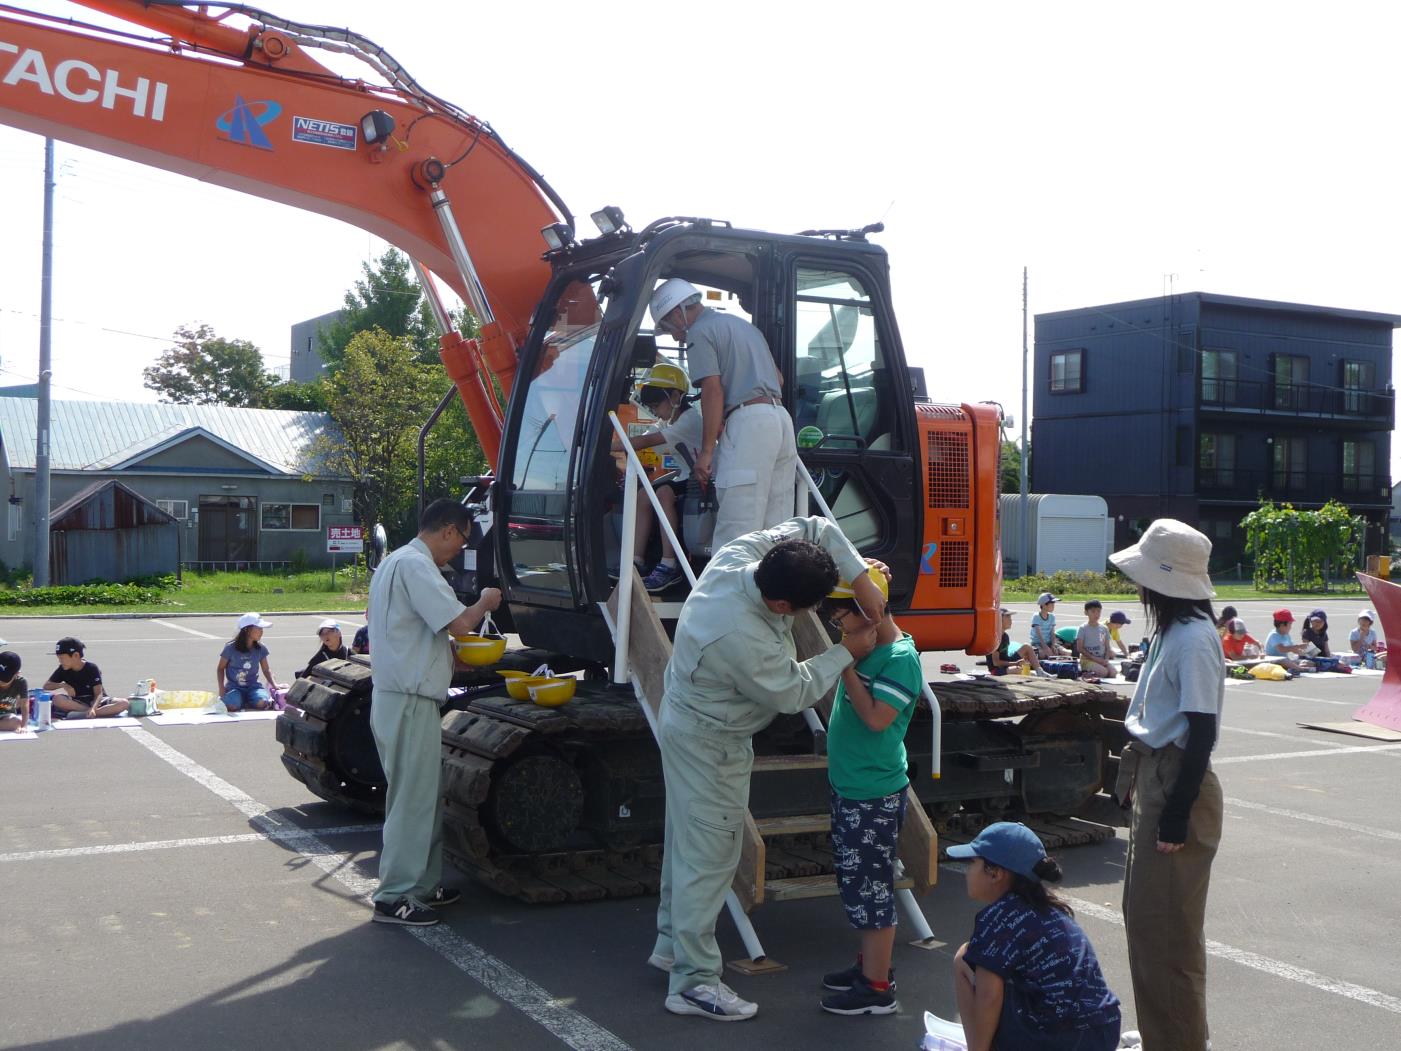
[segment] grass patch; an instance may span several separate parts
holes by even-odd
[[[180,587],[145,588],[140,595],[121,593],[127,601],[105,602],[98,600],[101,589],[130,587],[125,585],[97,585],[74,589],[44,589],[44,594],[5,591],[0,594],[23,595],[22,604],[0,605],[0,615],[7,617],[42,616],[66,616],[101,613],[146,614],[216,613],[239,614],[251,609],[261,612],[321,611],[358,612],[365,608],[368,579],[362,570],[357,579],[358,588],[351,590],[352,578],[348,568],[336,573],[336,588],[332,590],[330,570],[285,574],[234,573],[186,574]],[[83,593],[68,595],[69,590]]]

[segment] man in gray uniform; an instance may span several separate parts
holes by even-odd
[[[441,498],[424,509],[417,538],[390,554],[379,566],[371,582],[368,611],[373,669],[371,726],[388,784],[379,871],[380,883],[374,897],[373,921],[422,926],[438,922],[433,908],[453,903],[461,893],[441,887],[441,719],[439,710],[451,683],[452,659],[448,634],[469,634],[501,600],[500,590],[486,587],[472,607],[463,607],[439,570],[465,545],[472,521],[468,510],[451,500]]]
[[[793,614],[816,607],[841,578],[855,579],[856,601],[878,623],[886,601],[865,572],[867,565],[836,525],[823,518],[795,518],[736,539],[715,553],[679,615],[672,657],[667,666],[659,734],[666,789],[665,841],[657,940],[649,963],[671,973],[666,1010],[729,1022],[754,1016],[757,1006],[740,998],[720,980],[722,960],[715,938],[715,924],[738,865],[753,757],[752,736],[780,713],[796,713],[820,701],[845,668],[874,649],[874,628],[847,638],[820,655],[799,663],[791,632]]]
[[[659,285],[651,297],[650,310],[656,326],[687,345],[687,364],[692,382],[700,388],[704,436],[692,473],[703,487],[713,478],[719,503],[712,542],[715,550],[737,537],[784,521],[794,513],[797,454],[792,419],[781,403],[782,379],[762,333],[746,320],[702,306],[700,290],[681,278],[671,278]]]

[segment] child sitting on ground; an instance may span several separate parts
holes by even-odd
[[[1227,660],[1237,661],[1259,657],[1261,650],[1259,642],[1249,635],[1243,621],[1235,617],[1227,625],[1228,633],[1222,638],[1223,653]]]
[[[1306,648],[1304,644],[1294,644],[1290,634],[1293,618],[1291,611],[1286,608],[1275,611],[1273,618],[1275,630],[1267,637],[1264,650],[1265,656],[1282,659],[1279,663],[1292,670],[1313,670],[1313,663],[1300,657]]]
[[[1128,648],[1121,638],[1121,629],[1133,623],[1125,612],[1116,610],[1109,616],[1109,631],[1112,645],[1117,648],[1120,657],[1128,659],[1130,655]]]
[[[272,625],[255,612],[249,612],[239,618],[236,636],[223,647],[216,669],[217,693],[230,713],[245,709],[268,710],[272,703],[270,688],[275,682],[268,663],[269,651],[260,641],[265,628]],[[258,673],[260,667],[269,687],[260,684]]]
[[[127,699],[106,697],[101,672],[96,664],[85,660],[85,648],[80,639],[65,636],[56,642],[55,651],[59,665],[44,684],[42,689],[52,692],[52,706],[56,718],[106,718],[119,716],[129,708]]]
[[[1301,634],[1307,656],[1332,657],[1329,645],[1327,619],[1326,612],[1320,608],[1310,612]]]
[[[12,651],[2,651],[0,655],[0,732],[21,732],[25,730],[29,719],[28,689],[26,680],[18,674],[21,667],[21,658]]]
[[[1042,660],[1067,653],[1057,637],[1054,607],[1058,600],[1051,592],[1041,593],[1037,601],[1038,613],[1031,618],[1030,627],[1030,643]]]
[[[1052,677],[1042,667],[1035,651],[1031,645],[1011,641],[1009,635],[1013,614],[1008,608],[1002,607],[1000,611],[1002,620],[1002,632],[998,648],[986,656],[986,663],[990,673],[997,676],[1008,674],[1008,669],[1024,662],[1030,665],[1033,675],[1040,677]]]
[[[822,1010],[840,1015],[890,1014],[898,1009],[892,984],[891,958],[896,930],[895,868],[898,839],[905,813],[909,780],[904,737],[924,685],[919,653],[910,636],[902,632],[889,614],[875,622],[856,603],[852,586],[843,580],[829,595],[822,609],[830,624],[846,635],[876,628],[876,646],[868,656],[844,671],[834,700],[828,735],[828,765],[831,794],[831,831],[838,890],[850,924],[860,935],[860,949],[854,966],[824,976],[823,985],[834,992],[821,1000]],[[889,586],[881,566],[867,571],[884,595]]]
[[[999,822],[985,827],[969,845],[947,847],[948,857],[971,859],[965,876],[969,898],[987,905],[977,914],[972,937],[956,951],[954,963],[955,992],[969,1051],[987,1051],[991,1048],[1031,1049],[1074,1048],[1083,1051],[1109,1051],[1119,1045],[1121,1018],[1119,1000],[1108,988],[1092,947],[1067,904],[1042,882],[1061,880],[1060,866],[1046,855],[1038,838],[1023,823]]]
[[[369,642],[368,623],[369,613],[367,608],[364,614],[366,623],[357,630],[353,638],[351,646],[351,651],[356,654],[369,655]]]
[[[1238,617],[1238,613],[1235,607],[1230,605],[1223,607],[1220,616],[1216,623],[1217,633],[1223,640],[1229,632],[1229,628],[1230,622]]]
[[[327,619],[322,622],[317,630],[321,645],[305,667],[297,673],[297,678],[305,678],[312,668],[329,659],[348,659],[349,652],[344,644],[342,634],[337,621],[333,619]]]
[[[1363,665],[1368,668],[1386,668],[1386,653],[1380,648],[1377,635],[1373,627],[1375,615],[1371,609],[1364,609],[1358,614],[1357,627],[1350,632],[1349,637],[1352,652],[1360,658]]]
[[[1110,631],[1098,620],[1102,614],[1102,603],[1096,599],[1092,599],[1083,604],[1087,622],[1079,628],[1076,640],[1076,649],[1079,654],[1082,673],[1097,677],[1114,678],[1117,673],[1110,663]]]

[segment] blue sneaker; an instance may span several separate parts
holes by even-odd
[[[643,581],[645,589],[650,593],[656,593],[664,591],[683,579],[684,575],[679,563],[668,566],[659,562]]]

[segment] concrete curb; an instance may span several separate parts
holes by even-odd
[[[54,615],[45,614],[0,616],[0,620],[21,620],[26,621],[88,619],[101,620],[192,618],[224,618],[241,616],[243,611],[234,612],[102,613]],[[315,610],[262,612],[262,617],[315,616],[331,617],[342,616],[363,616],[363,609],[351,611],[341,610],[330,611]]]

